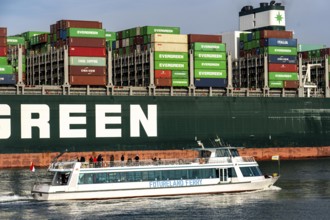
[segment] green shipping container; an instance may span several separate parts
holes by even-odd
[[[106,66],[106,58],[94,57],[69,57],[70,62],[69,60],[70,65],[75,66]]]
[[[172,86],[175,87],[188,87],[189,83],[189,82],[188,78],[182,79],[173,79],[172,77]]]
[[[298,80],[298,73],[290,72],[269,72],[269,80],[272,81],[293,80]]]
[[[157,26],[145,26],[143,27],[142,28],[142,35],[148,35],[157,33],[166,34],[180,34],[180,29],[179,27],[175,27]]]
[[[189,77],[189,75],[188,71],[183,70],[181,71],[172,71],[172,79],[184,79]]]
[[[0,57],[0,65],[8,65],[8,61],[7,57]]]
[[[22,66],[22,71],[25,72],[26,72],[26,66],[24,63]],[[14,67],[14,72],[17,73],[18,73],[18,66]]]
[[[182,52],[155,52],[154,55],[155,60],[162,61],[176,61],[183,62],[188,61],[188,53]]]
[[[192,48],[196,51],[207,51],[222,52],[226,52],[226,45],[222,43],[201,43],[197,42],[192,44]]]
[[[283,88],[283,81],[269,81],[269,88]]]
[[[194,51],[194,56],[195,60],[212,60],[225,61],[227,57],[226,58],[226,53],[224,52],[206,52],[198,51]]]
[[[1,65],[0,68],[0,74],[13,74],[14,72],[14,70],[12,66],[10,65]]]
[[[114,32],[106,32],[105,35],[106,41],[115,41],[116,39],[116,33]]]
[[[194,72],[194,77],[197,78],[227,78],[227,71],[225,70],[216,70],[200,69],[195,69]]]
[[[22,37],[26,38],[25,39],[25,41],[30,41],[32,37],[42,34],[48,33],[49,35],[49,32],[32,31],[31,31],[27,32],[22,33]]]
[[[140,31],[141,28],[140,27],[137,27],[129,29],[129,33],[130,37],[132,37],[139,36],[141,32]]]
[[[155,69],[158,70],[188,70],[188,62],[173,62],[167,61],[169,62],[163,61],[155,61]]]
[[[225,61],[213,61],[195,60],[194,64],[194,68],[197,69],[209,69],[222,70],[226,70],[227,66],[227,62]]]
[[[295,47],[282,47],[268,46],[270,47],[265,47],[265,52],[271,55],[291,55],[296,56],[297,54],[297,48]]]
[[[248,37],[249,33],[240,33],[240,40],[244,42],[244,43],[247,42],[248,42]]]
[[[100,29],[82,28],[68,28],[67,31],[67,37],[72,37],[89,38],[105,38],[105,31],[104,29]]]
[[[22,37],[7,37],[7,45],[15,45],[13,46],[18,45],[24,45],[25,43],[25,39]]]

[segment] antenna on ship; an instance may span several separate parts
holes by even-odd
[[[199,139],[198,141],[196,136],[195,139],[195,141],[197,141],[198,146],[202,147],[202,149],[204,149],[204,145]]]

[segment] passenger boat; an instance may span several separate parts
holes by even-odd
[[[269,188],[278,180],[279,176],[275,173],[270,176],[262,174],[257,163],[253,157],[246,157],[240,156],[237,147],[225,146],[227,147],[203,148],[196,149],[198,152],[198,158],[192,159],[161,160],[137,161],[112,161],[109,163],[102,163],[98,164],[73,161],[69,162],[56,162],[51,163],[48,169],[52,177],[48,182],[36,182],[33,187],[32,192],[33,197],[38,200],[62,200],[107,199],[141,197],[172,196],[181,195],[207,194],[228,193],[262,190]]]

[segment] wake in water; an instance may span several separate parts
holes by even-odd
[[[33,197],[27,194],[25,195],[17,195],[13,193],[8,193],[6,194],[0,194],[0,203],[4,203],[11,202],[21,201],[32,200],[33,198]]]

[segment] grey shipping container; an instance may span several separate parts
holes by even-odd
[[[227,87],[227,79],[213,79],[208,78],[198,79],[195,78],[195,86],[198,87],[206,87],[204,88],[212,87],[223,88]]]
[[[269,63],[273,63],[288,64],[296,64],[297,62],[297,56],[292,56],[276,55],[269,55],[268,57]]]

